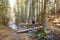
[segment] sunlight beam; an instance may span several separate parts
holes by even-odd
[[[13,8],[16,2],[16,0],[9,0],[9,4],[11,8],[12,7]]]

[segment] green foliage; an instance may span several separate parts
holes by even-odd
[[[35,36],[39,39],[50,40],[52,40],[48,38],[46,33],[44,29],[42,28],[38,34]]]
[[[5,22],[8,18],[8,12],[7,14],[8,10],[8,0],[3,0],[5,1],[1,0],[0,1],[0,17],[1,17],[3,22]]]

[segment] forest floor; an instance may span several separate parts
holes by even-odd
[[[35,40],[37,39],[32,39],[31,37],[26,34],[28,33],[18,33],[20,34],[17,33],[13,30],[9,28],[7,27],[9,26],[1,25],[0,26],[0,40]]]
[[[60,40],[60,26],[57,26],[55,22],[54,24],[51,20],[48,24],[48,28],[54,32],[52,33],[55,37],[54,36],[54,40]],[[60,25],[60,24],[59,23],[59,25]]]
[[[13,30],[9,28],[9,27],[2,24],[0,26],[0,40],[38,40],[27,35],[29,34],[26,33],[19,33],[19,34]],[[49,28],[53,29],[57,28],[55,29],[60,30],[60,28],[59,27],[55,27],[52,23],[51,25],[51,22],[49,22]],[[55,40],[60,40],[60,34],[56,34],[57,32],[56,31],[54,32],[55,36]]]

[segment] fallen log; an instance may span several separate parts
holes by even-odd
[[[18,33],[26,32],[32,30],[32,28],[27,28],[29,29],[20,30],[15,31]],[[34,30],[37,30],[43,27],[41,26],[39,27],[34,27]]]

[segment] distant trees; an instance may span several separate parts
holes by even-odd
[[[55,9],[54,6],[56,4],[49,2],[50,0],[48,0],[48,1],[46,0],[47,2],[45,2],[44,0],[16,0],[16,3],[14,8],[14,11],[16,16],[16,23],[20,24],[19,23],[25,23],[30,21],[31,22],[33,19],[34,16],[36,17],[34,18],[36,20],[36,22],[39,22],[39,23],[41,22],[41,23],[44,23],[44,21],[46,21],[46,8],[47,6],[50,8],[48,10],[51,11]],[[8,20],[8,6],[9,6],[8,0],[0,0],[0,14],[1,14],[2,19],[4,19],[3,21],[4,21],[5,24],[7,23],[7,20]],[[57,4],[59,4],[59,2],[57,1],[58,3]],[[51,6],[52,4],[53,6]],[[59,7],[59,5],[57,5]],[[49,6],[48,5],[49,4]],[[43,15],[45,15],[43,16]],[[49,2],[49,3],[48,2]],[[48,3],[48,4],[47,4]],[[54,5],[53,4],[54,4]],[[46,6],[45,6],[46,5]],[[50,7],[51,6],[51,7]],[[51,8],[51,9],[50,9]],[[58,9],[58,8],[57,8]],[[44,10],[45,10],[45,11]],[[18,20],[18,21],[17,21]],[[42,22],[43,21],[43,22]]]
[[[32,19],[33,20],[34,15],[35,17],[36,23],[38,21],[39,22],[40,21],[41,23],[41,19],[40,18],[42,17],[41,14],[42,16],[41,12],[42,14],[41,10],[44,8],[42,3],[44,2],[40,0],[27,0],[21,1],[17,0],[17,13],[15,13],[19,15],[17,15],[18,21],[23,22],[30,20],[30,23]]]
[[[54,3],[49,2],[50,0],[46,0],[47,2],[45,2],[44,0],[24,0],[23,2],[22,0],[16,0],[18,2],[16,3],[17,6],[16,6],[17,11],[16,11],[16,17],[18,17],[16,18],[17,20],[16,21],[18,20],[18,23],[22,23],[22,22],[25,23],[27,21],[28,22],[30,21],[31,22],[33,20],[33,17],[35,16],[35,20],[36,20],[36,22],[38,22],[39,24],[43,24],[44,22],[41,21],[46,21],[46,17],[47,16],[46,13],[47,11],[50,11],[55,7],[53,7],[55,5],[51,6],[52,4],[54,4]],[[51,14],[49,13],[49,15]],[[53,1],[53,0],[52,0]],[[51,6],[51,7],[50,6]],[[47,7],[47,8],[46,7]],[[50,9],[51,8],[51,9]]]
[[[8,0],[0,0],[0,15],[2,18],[4,24],[7,24],[8,18],[8,14],[7,16],[8,12],[7,14],[8,10]]]

